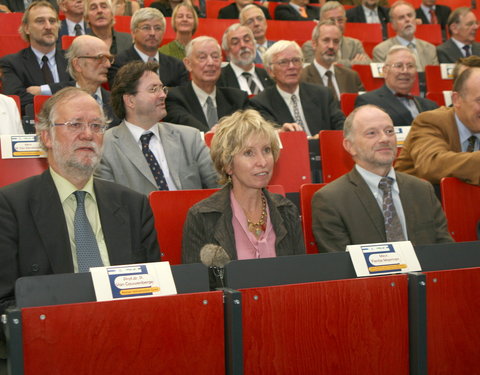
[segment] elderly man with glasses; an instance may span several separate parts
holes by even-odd
[[[300,78],[303,66],[303,57],[301,49],[296,42],[283,40],[277,42],[267,50],[264,56],[264,66],[275,82],[275,86],[269,87],[258,95],[251,99],[252,106],[260,112],[264,118],[277,124],[282,131],[294,131],[303,130],[311,137],[316,138],[321,130],[327,130],[342,129],[345,117],[339,108],[339,103],[335,99],[332,92],[328,88],[308,83],[300,83]]]
[[[414,55],[410,49],[403,46],[398,45],[393,47],[389,50],[383,70],[385,80],[385,84],[380,88],[357,97],[355,105],[357,107],[367,104],[373,104],[385,110],[391,118],[395,126],[401,126],[410,125],[414,119],[419,113],[435,109],[439,106],[434,102],[428,99],[412,95],[412,90],[416,80],[417,72]]]

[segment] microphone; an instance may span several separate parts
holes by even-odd
[[[217,245],[211,244],[207,244],[202,247],[200,254],[200,259],[202,264],[209,268],[213,275],[215,279],[214,286],[220,285],[220,287],[224,288],[224,268],[231,260],[229,256],[223,247]]]

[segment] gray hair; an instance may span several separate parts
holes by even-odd
[[[263,57],[264,66],[269,69],[271,68],[272,62],[274,56],[292,46],[300,55],[303,59],[303,54],[301,49],[299,45],[294,41],[284,40],[280,40],[275,43],[270,47],[266,51]]]
[[[342,4],[337,1],[327,1],[320,9],[320,19],[321,21],[323,17],[326,12],[339,8],[341,8],[345,17],[346,14],[345,9]]]
[[[84,0],[84,16],[88,21],[88,17],[89,5],[91,1],[92,0]],[[107,4],[112,12],[112,20],[111,25],[112,27],[115,23],[115,17],[113,12],[113,8],[112,1],[110,0],[104,0]]]
[[[393,45],[388,51],[385,59],[385,63],[391,59],[391,56],[401,51],[408,52],[412,57],[415,61],[415,56],[411,49],[408,48],[408,47],[401,45]]]
[[[329,26],[333,26],[337,27],[340,32],[342,33],[341,30],[334,21],[328,20],[324,20],[317,23],[312,32],[312,40],[318,40],[318,39],[320,35],[320,28],[325,25]]]
[[[229,51],[229,45],[228,34],[237,30],[241,27],[245,27],[247,31],[252,40],[255,40],[252,30],[248,27],[239,23],[235,23],[231,25],[225,30],[225,31],[222,38],[222,49],[225,51]]]
[[[156,8],[147,7],[140,9],[134,13],[131,19],[130,29],[132,32],[137,28],[139,24],[145,21],[160,20],[164,32],[166,29],[166,23],[164,15]]]
[[[49,8],[53,10],[57,19],[58,25],[60,27],[60,22],[57,11],[51,3],[45,0],[39,1],[34,1],[30,3],[30,4],[23,14],[21,22],[18,31],[24,41],[30,43],[30,38],[29,34],[27,34],[25,29],[29,22],[30,13],[33,8],[40,7],[45,7]],[[57,36],[58,39],[58,33]]]
[[[220,54],[221,52],[221,48],[216,39],[212,37],[208,36],[200,36],[198,37],[193,39],[189,42],[185,48],[185,53],[187,58],[188,57],[190,56],[193,50],[195,44],[202,43],[207,41],[211,41],[216,43],[218,47]]]
[[[239,16],[240,23],[244,24],[245,20],[244,19],[244,15],[248,10],[253,9],[257,9],[264,19],[265,19],[265,16],[262,10],[257,6],[253,4],[250,4],[241,9]]]

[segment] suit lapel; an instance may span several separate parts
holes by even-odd
[[[198,130],[207,132],[209,129],[207,120],[197,96],[194,91],[190,81],[186,87],[177,87],[183,95],[183,90],[185,93],[184,98],[188,105],[191,109],[191,114],[195,116],[198,121],[201,121],[205,128]],[[220,90],[217,89],[217,95]]]
[[[288,107],[283,98],[278,91],[277,87],[275,85],[272,89],[271,95],[265,95],[266,99],[270,100],[272,110],[273,110],[272,116],[278,119],[287,119],[283,122],[296,122],[292,116]]]
[[[43,75],[40,67],[36,57],[34,53],[30,47],[29,47],[24,50],[23,58],[27,61],[24,64],[24,66],[28,67],[28,73],[31,77],[31,82],[37,85],[42,85],[43,81]]]
[[[414,214],[416,212],[410,208],[409,204],[415,200],[411,193],[415,191],[415,189],[409,189],[408,184],[404,178],[400,173],[396,173],[396,178],[399,190],[399,195],[406,223],[407,237],[410,241],[415,240],[411,237],[415,232],[416,218]]]
[[[264,89],[270,86],[272,86],[272,81],[265,70],[260,69],[256,67],[255,68],[255,72],[257,76],[262,84],[264,88]]]
[[[216,97],[217,111],[218,119],[219,119],[231,113],[231,104],[228,102],[226,97],[224,93],[221,88],[217,88],[216,91]]]
[[[317,68],[315,66],[313,62],[306,68],[307,76],[307,81],[305,82],[317,84],[323,86],[324,86],[324,83]]]
[[[392,94],[388,88],[384,85],[382,86],[380,94],[385,100],[383,103],[384,106],[389,108],[389,110],[396,113],[401,119],[404,124],[410,124],[413,120],[412,116],[409,110]]]
[[[225,79],[227,88],[228,87],[232,87],[240,89],[240,85],[234,71],[229,63],[224,69]]]
[[[306,86],[300,82],[299,94],[305,119],[310,130],[311,129],[316,129],[315,125],[320,119],[320,114],[316,106],[311,97],[307,91]],[[312,136],[315,135],[311,130]],[[325,111],[329,111],[326,108]]]

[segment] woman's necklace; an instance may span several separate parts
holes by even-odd
[[[260,218],[258,222],[253,222],[251,221],[247,218],[248,227],[249,231],[253,233],[255,236],[259,237],[266,229],[266,214],[267,216],[266,207],[266,201],[264,196],[262,194],[262,212]]]

